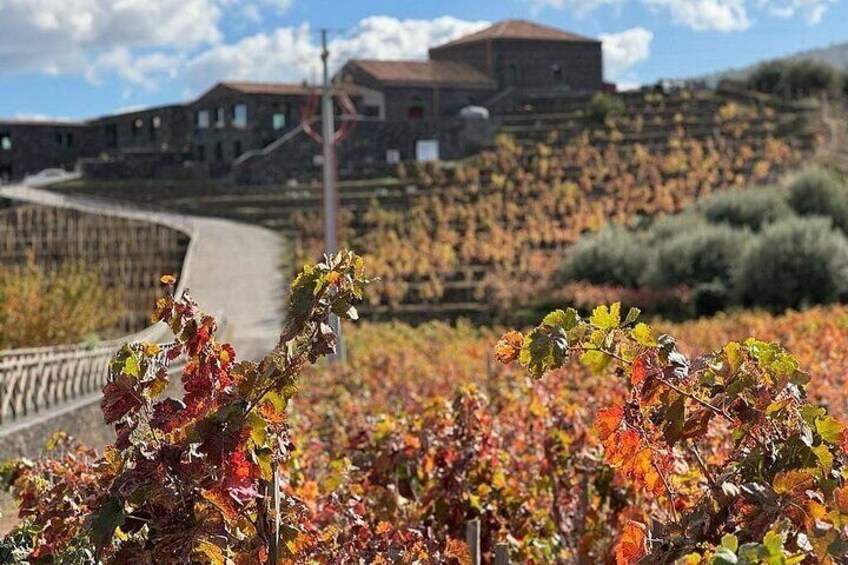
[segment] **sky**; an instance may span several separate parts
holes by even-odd
[[[665,78],[690,77],[848,40],[848,0],[0,0],[0,117],[27,119],[84,119],[139,107],[190,100],[223,79],[295,82],[316,80],[320,75],[319,28],[330,29],[331,65],[336,68],[349,58],[426,59],[427,48],[477,30],[499,20],[516,18],[530,20],[604,40],[605,78],[627,88]]]

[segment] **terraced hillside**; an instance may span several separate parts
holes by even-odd
[[[44,206],[25,205],[0,209],[0,268],[9,269],[19,267],[29,261],[49,271],[59,268],[68,263],[83,263],[99,270],[102,284],[109,288],[118,289],[125,304],[125,310],[116,328],[103,328],[105,335],[122,335],[146,327],[151,305],[160,294],[159,277],[164,273],[180,273],[189,240],[187,235],[160,225]]]
[[[587,99],[531,99],[503,119],[497,146],[467,161],[424,166],[400,166],[393,176],[377,179],[347,179],[342,182],[341,197],[344,244],[366,252],[373,272],[382,278],[366,313],[377,316],[398,316],[408,319],[470,315],[489,317],[505,306],[523,306],[553,284],[563,249],[586,232],[595,230],[608,221],[621,223],[678,210],[703,195],[733,187],[771,183],[812,156],[825,142],[817,109],[805,106],[773,106],[761,100],[685,92],[673,95],[642,93],[623,96],[623,107],[600,116]],[[68,185],[60,189],[147,201],[185,211],[235,218],[287,231],[298,243],[298,262],[314,258],[321,250],[320,185],[264,186],[160,182]]]

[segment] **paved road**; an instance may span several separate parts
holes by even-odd
[[[0,196],[36,204],[73,209],[131,219],[139,219],[163,224],[191,234],[193,243],[189,251],[181,284],[187,286],[202,309],[226,321],[225,339],[232,342],[240,359],[259,359],[273,347],[283,322],[284,310],[284,281],[281,266],[284,256],[284,244],[280,235],[269,230],[227,220],[184,215],[167,212],[147,210],[131,205],[81,196],[61,194],[21,185],[0,187]]]

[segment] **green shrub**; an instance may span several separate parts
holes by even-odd
[[[844,79],[842,73],[828,64],[812,60],[801,60],[797,61],[773,61],[762,64],[752,73],[747,82],[749,88],[760,92],[782,96],[788,99],[798,99],[816,95],[824,91],[839,96],[841,83]]]
[[[823,218],[790,218],[768,226],[762,233],[747,246],[734,277],[736,290],[742,303],[746,305],[764,307],[772,309],[797,308],[814,304],[835,302],[843,297],[848,289],[848,241],[842,233],[833,228],[830,220]]]
[[[620,97],[607,93],[598,93],[590,101],[587,112],[587,116],[592,120],[598,123],[604,123],[608,117],[612,117],[620,115],[624,113],[626,109],[625,103]]]
[[[669,240],[673,239],[682,234],[708,225],[706,219],[700,214],[690,211],[682,213],[666,216],[657,220],[652,224],[647,232],[647,236],[648,242],[652,245],[658,245]]]
[[[760,64],[748,78],[748,86],[755,91],[771,94],[782,94],[781,90],[783,85],[782,81],[786,66],[785,62],[777,61],[771,61]]]
[[[828,64],[811,60],[802,60],[790,64],[783,77],[784,92],[789,98],[798,99],[819,94],[820,92],[838,93],[839,89],[838,84],[841,77],[840,73]]]
[[[727,224],[734,227],[746,227],[758,232],[766,225],[792,215],[793,211],[788,204],[784,195],[776,189],[771,188],[759,189],[737,190],[713,194],[699,202],[697,209],[709,222],[717,224]]]
[[[569,252],[562,271],[563,279],[570,281],[584,281],[595,284],[635,287],[648,262],[649,256],[648,249],[635,233],[620,227],[607,227],[594,234],[583,237]]]
[[[840,180],[827,170],[817,167],[813,167],[802,172],[790,181],[788,188],[789,192],[788,201],[790,205],[799,215],[808,216],[822,216],[831,218],[834,225],[844,231],[848,232],[848,189]]]
[[[658,243],[653,260],[645,278],[647,283],[655,287],[666,287],[683,284],[693,286],[703,283],[730,280],[735,262],[750,235],[749,231],[734,229],[725,225],[707,225],[693,225],[689,230],[680,232],[677,236]]]

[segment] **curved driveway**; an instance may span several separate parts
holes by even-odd
[[[284,257],[284,242],[279,234],[266,229],[222,219],[183,215],[165,211],[147,210],[133,205],[68,194],[61,194],[27,186],[15,185],[0,188],[0,197],[42,205],[73,209],[86,212],[159,223],[191,234],[192,240],[180,284],[181,288],[188,288],[203,310],[226,322],[223,338],[232,343],[241,359],[259,359],[273,347],[283,323],[284,311],[284,280],[281,267]]]

